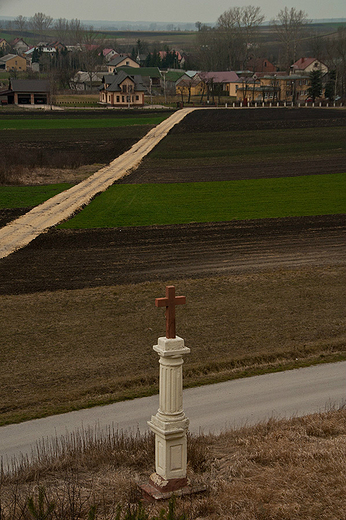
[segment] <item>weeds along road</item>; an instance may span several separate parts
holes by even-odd
[[[345,406],[346,400],[346,362],[339,362],[236,380],[184,390],[184,410],[190,421],[190,432],[218,433],[229,428],[255,424],[273,418],[280,418],[305,415]],[[49,441],[79,430],[103,431],[112,426],[116,429],[135,432],[139,429],[143,433],[148,429],[147,422],[158,409],[158,395],[150,397],[122,402],[30,421],[20,424],[0,427],[0,455],[6,465],[13,456],[17,457],[21,454],[31,456],[35,451],[35,443],[44,439]]]
[[[153,129],[129,150],[90,177],[70,189],[59,194],[40,205],[0,230],[0,258],[4,258],[16,250],[25,246],[44,231],[64,220],[90,202],[96,194],[106,190],[108,187],[128,173],[131,169],[136,168],[144,157],[166,136],[173,126],[180,122],[183,118],[196,108],[189,108],[177,111]]]

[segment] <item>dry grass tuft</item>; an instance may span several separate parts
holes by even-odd
[[[273,420],[250,427],[229,431],[217,436],[188,436],[188,471],[190,479],[207,484],[208,493],[178,500],[176,514],[185,513],[187,519],[264,520],[344,520],[346,508],[345,482],[346,478],[346,410],[342,409],[289,420]],[[119,506],[126,512],[128,505],[138,503],[137,483],[147,480],[154,467],[154,451],[153,436],[127,435],[111,429],[106,432],[85,431],[38,446],[35,459],[18,462],[12,469],[12,474],[2,472],[0,483],[0,518],[15,520],[32,518],[28,511],[28,497],[36,503],[43,492],[45,507],[54,502],[54,519],[87,519],[94,507],[97,520],[114,519]],[[166,503],[146,505],[146,512],[152,519]]]

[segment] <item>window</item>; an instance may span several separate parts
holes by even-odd
[[[120,97],[118,94],[116,97],[117,102],[119,103],[120,101]]]
[[[126,97],[122,96],[122,102],[125,102],[125,98]]]
[[[137,94],[136,96],[136,101],[140,100],[139,99],[139,96]]]
[[[133,92],[133,86],[132,85],[128,85],[128,92],[131,93]]]
[[[122,92],[126,93],[127,90],[127,86],[126,85],[122,85]]]

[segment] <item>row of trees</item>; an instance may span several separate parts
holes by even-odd
[[[199,58],[205,70],[244,70],[250,58],[259,57],[263,54],[263,33],[259,30],[264,21],[264,17],[260,7],[250,6],[243,7],[232,7],[219,16],[215,27],[210,27],[197,22],[196,26],[198,30],[197,41],[199,52]],[[300,42],[306,34],[309,21],[306,14],[301,10],[285,7],[272,22],[273,27],[282,48],[280,56],[280,68],[288,68],[298,57]]]
[[[21,15],[18,16],[12,21],[7,22],[7,30],[15,30],[20,36],[29,31],[37,35],[42,38],[53,31],[55,39],[61,41],[66,45],[75,45],[78,43],[89,43],[99,38],[99,33],[95,32],[93,26],[86,26],[78,19],[67,20],[66,18],[60,18],[55,20],[50,16],[44,13],[38,12],[31,18],[27,18]]]

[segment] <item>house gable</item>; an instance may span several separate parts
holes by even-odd
[[[292,65],[290,70],[290,74],[303,73],[308,74],[313,71],[320,70],[324,74],[328,72],[328,67],[324,63],[319,60],[315,58],[307,58],[303,57],[298,60]]]
[[[129,67],[138,68],[140,67],[138,63],[128,56],[126,56],[120,55],[110,61],[107,66],[108,70],[109,74],[110,73],[114,72],[114,70],[120,67],[125,66]]]

